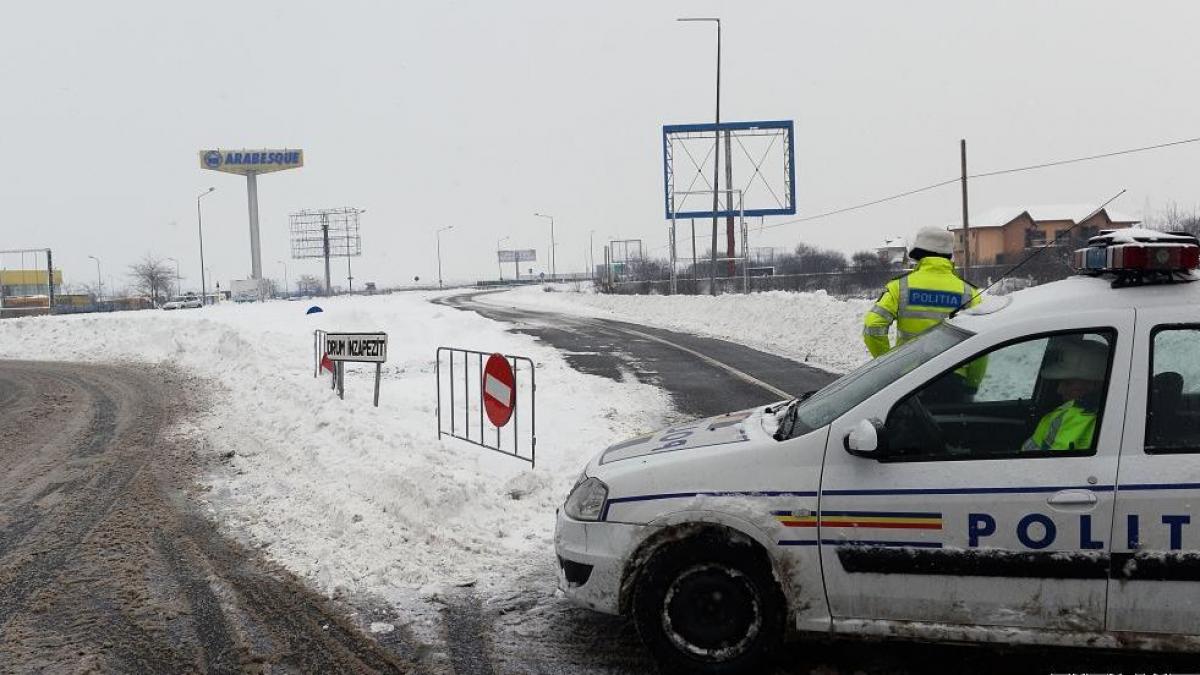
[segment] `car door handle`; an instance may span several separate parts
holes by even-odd
[[[1097,503],[1098,499],[1095,493],[1089,490],[1081,489],[1070,489],[1057,492],[1047,499],[1047,503],[1052,506],[1059,507],[1082,507],[1093,506]]]

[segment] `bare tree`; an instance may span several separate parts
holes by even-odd
[[[141,261],[130,266],[129,276],[135,289],[140,293],[150,298],[154,303],[159,304],[166,300],[174,280],[174,268],[169,266],[161,259],[148,252]]]
[[[317,295],[321,293],[323,289],[323,282],[315,276],[306,274],[299,277],[296,282],[298,291],[302,295]]]
[[[881,254],[871,250],[862,250],[852,254],[851,261],[854,268],[861,271],[873,271],[887,269],[891,267],[886,258]]]
[[[1166,231],[1182,231],[1193,235],[1200,236],[1200,211],[1194,206],[1190,211],[1174,202],[1171,202],[1157,213],[1147,217],[1146,224],[1155,229]]]

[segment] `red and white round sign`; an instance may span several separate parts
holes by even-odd
[[[489,358],[484,369],[482,387],[484,395],[484,405],[488,418],[495,427],[502,427],[507,424],[511,417],[516,404],[515,391],[515,375],[509,362],[502,354],[494,353]]]

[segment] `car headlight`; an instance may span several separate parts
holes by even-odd
[[[591,521],[596,521],[600,518],[608,493],[608,488],[602,481],[593,477],[579,482],[569,495],[564,505],[565,514],[574,520]]]

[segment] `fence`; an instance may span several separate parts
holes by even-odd
[[[439,440],[444,434],[524,461],[535,467],[536,451],[536,385],[534,363],[526,357],[504,355],[513,370],[513,385],[512,414],[504,430],[492,425],[485,414],[483,378],[485,362],[491,353],[448,347],[437,347],[435,368],[437,383],[437,423]],[[528,408],[528,421],[524,421],[522,411]],[[506,437],[511,439],[509,443],[504,442]]]
[[[752,276],[748,278],[749,292],[780,291],[813,291],[822,290],[837,297],[865,297],[877,295],[886,283],[904,272],[896,269],[850,270],[834,272],[769,276]],[[1034,285],[1062,279],[1074,273],[1068,263],[1059,256],[1047,252],[1016,271],[1016,275]],[[670,279],[625,281],[597,285],[600,291],[616,294],[670,294]],[[980,288],[986,287],[1013,269],[1012,265],[972,266],[968,281]],[[683,295],[711,294],[710,279],[681,277],[677,281],[677,293]],[[742,293],[745,280],[741,275],[733,277],[719,277],[715,280],[717,294]]]

